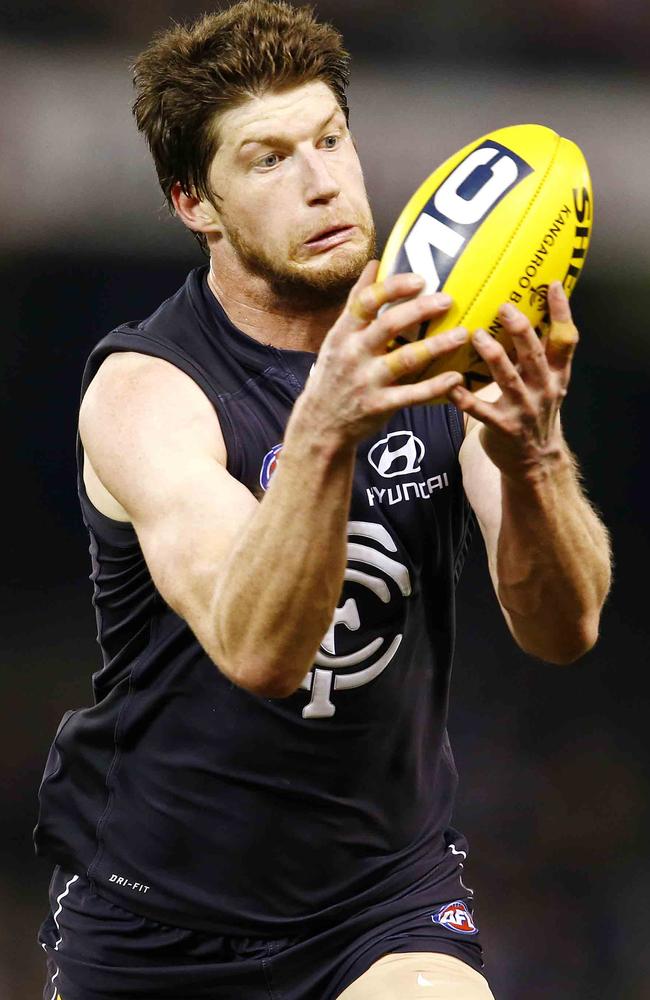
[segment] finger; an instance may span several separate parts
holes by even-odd
[[[573,322],[567,296],[561,284],[558,280],[550,285],[548,295],[548,302],[551,320],[550,326],[545,338],[545,348],[549,366],[555,370],[564,372],[568,382],[572,358],[579,340],[579,334]]]
[[[446,372],[418,382],[399,386],[389,386],[383,391],[382,398],[386,405],[386,409],[399,409],[410,406],[440,402],[446,397],[454,387],[462,384],[463,376],[458,372]]]
[[[568,322],[572,322],[571,310],[569,304],[568,298],[560,281],[555,281],[550,284],[547,295],[547,303],[552,321]]]
[[[543,345],[534,330],[529,320],[523,313],[510,303],[504,303],[499,310],[499,318],[506,334],[510,336],[515,349],[515,355],[524,381],[537,386],[543,384],[548,380],[549,368],[546,353]]]
[[[365,266],[360,276],[348,295],[348,299],[345,307],[348,308],[352,300],[362,292],[362,290],[374,283],[379,267],[380,262],[375,259],[371,259]]]
[[[529,391],[516,367],[507,355],[504,349],[495,338],[489,335],[485,330],[479,329],[472,334],[472,344],[486,364],[495,382],[499,385],[503,394],[519,404],[529,403]]]
[[[498,425],[498,413],[495,402],[490,402],[482,399],[463,385],[459,384],[453,386],[448,393],[449,398],[454,405],[463,412],[485,424]]]
[[[362,290],[371,285],[375,282],[380,263],[376,258],[368,261],[359,277],[349,293],[345,309],[347,311],[352,300],[362,292]],[[343,316],[346,314],[344,310]]]
[[[361,279],[350,293],[343,316],[346,330],[362,329],[376,318],[379,310],[385,304],[402,298],[411,297],[422,291],[424,280],[417,274],[390,275],[384,282],[369,281],[372,271],[364,272],[361,277],[366,279],[362,284]]]
[[[377,359],[382,372],[379,380],[385,384],[392,383],[405,379],[411,381],[426,371],[433,361],[453,352],[468,339],[468,331],[460,327],[453,330],[417,341],[386,353]]]
[[[384,311],[368,328],[364,338],[369,348],[384,351],[388,343],[396,337],[412,329],[416,331],[423,324],[427,324],[432,320],[441,318],[449,308],[452,301],[449,296],[443,293],[436,293],[432,295],[419,295],[406,301],[401,301]]]

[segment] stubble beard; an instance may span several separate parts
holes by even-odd
[[[328,309],[343,303],[367,263],[376,256],[376,233],[374,224],[371,219],[362,224],[356,223],[364,239],[353,248],[345,246],[345,252],[330,251],[331,258],[327,264],[318,268],[306,266],[291,260],[281,263],[258,248],[251,246],[235,226],[225,226],[227,238],[245,269],[264,280],[276,299],[294,309]]]

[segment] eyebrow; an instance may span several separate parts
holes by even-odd
[[[243,139],[239,145],[237,151],[239,154],[247,145],[274,146],[285,146],[289,143],[286,137],[270,133],[259,137],[251,137]],[[318,125],[316,131],[320,132],[335,118],[338,113],[343,113],[341,108],[337,106],[327,118]]]

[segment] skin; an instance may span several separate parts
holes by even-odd
[[[132,521],[155,584],[167,603],[185,619],[214,663],[237,684],[265,697],[282,697],[294,692],[311,666],[339,598],[346,562],[346,531],[356,447],[399,409],[449,395],[468,417],[468,430],[460,455],[464,485],[483,532],[496,592],[515,640],[530,653],[556,663],[571,662],[593,645],[610,577],[607,534],[583,495],[557,416],[569,381],[572,347],[542,346],[520,313],[502,317],[518,350],[514,365],[495,341],[474,342],[496,378],[485,399],[462,390],[460,373],[421,378],[433,359],[452,352],[469,334],[461,329],[385,353],[395,335],[446,311],[448,299],[421,294],[424,283],[414,275],[395,275],[378,285],[372,222],[356,150],[331,92],[319,81],[252,99],[223,116],[219,124],[220,145],[210,171],[215,196],[210,202],[174,188],[175,211],[189,228],[206,234],[211,256],[210,286],[235,324],[251,336],[277,347],[319,351],[316,366],[288,421],[281,461],[262,503],[226,472],[225,445],[213,407],[191,379],[163,360],[128,353],[112,354],[102,365],[81,403],[80,431],[85,453],[84,479],[92,503],[109,516]],[[552,319],[570,319],[567,300],[558,286],[548,293]],[[336,224],[349,227],[330,244],[308,245],[309,238]],[[282,573],[268,574],[267,566],[282,566]]]
[[[468,417],[468,430],[459,456],[466,490],[485,539],[491,577],[509,629],[522,649],[550,662],[567,663],[579,658],[596,643],[600,612],[610,585],[611,569],[608,534],[581,490],[576,463],[561,432],[560,407],[568,389],[577,336],[566,297],[559,281],[549,288],[548,304],[553,322],[549,336],[541,343],[523,314],[509,304],[502,307],[499,315],[515,346],[516,358],[513,362],[491,336],[475,334],[472,341],[489,366],[496,383],[473,395],[460,385],[450,390],[450,398]]]
[[[318,351],[327,332],[339,316],[350,289],[375,251],[375,232],[358,155],[343,114],[328,86],[319,82],[250,100],[244,106],[225,113],[219,123],[220,144],[210,170],[210,183],[216,195],[212,202],[193,199],[176,186],[173,193],[177,213],[190,228],[207,234],[211,259],[210,285],[235,324],[250,335],[280,347]],[[347,223],[354,226],[345,242],[325,253],[313,253],[304,241],[328,227]]]

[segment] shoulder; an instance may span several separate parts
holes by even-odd
[[[120,351],[109,354],[102,363],[84,394],[79,413],[79,432],[85,447],[95,440],[110,436],[133,441],[150,436],[155,439],[161,432],[182,434],[190,430],[216,449],[216,454],[225,462],[225,447],[214,407],[194,380],[170,362],[158,357],[144,355],[133,351]]]
[[[101,512],[121,520],[130,520],[149,496],[158,501],[171,494],[189,466],[203,464],[225,467],[227,462],[226,448],[214,407],[194,381],[166,360],[126,351],[111,354],[102,363],[83,397],[79,415],[79,433],[83,456],[83,478],[90,499]]]

